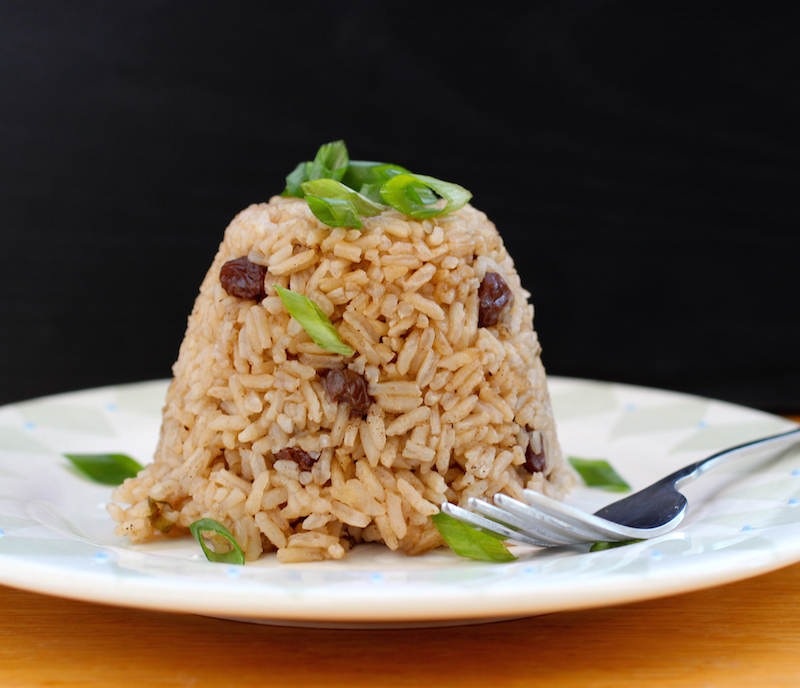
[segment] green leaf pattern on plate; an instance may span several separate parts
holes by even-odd
[[[800,558],[800,506],[789,502],[800,499],[800,450],[794,449],[771,465],[722,490],[703,508],[690,509],[684,527],[659,539],[589,554],[577,554],[570,548],[538,555],[525,548],[511,547],[518,560],[499,566],[461,559],[444,548],[414,559],[378,548],[352,553],[344,561],[299,567],[273,565],[268,558],[242,568],[232,578],[229,565],[209,566],[192,537],[164,539],[159,545],[133,546],[113,535],[113,523],[104,510],[112,489],[83,481],[66,470],[63,452],[117,451],[147,457],[140,446],[155,447],[159,411],[168,383],[160,382],[137,389],[127,386],[17,404],[0,409],[0,471],[16,474],[0,479],[0,583],[26,585],[32,575],[48,582],[56,571],[61,580],[91,580],[91,590],[106,590],[107,598],[142,579],[150,589],[207,585],[221,595],[233,594],[255,600],[291,595],[293,603],[352,595],[353,604],[359,604],[358,590],[390,595],[419,589],[439,599],[457,597],[460,605],[502,594],[522,601],[534,591],[547,590],[546,597],[601,587],[624,588],[625,581],[644,580],[657,586],[659,581],[684,579],[700,569],[728,577],[731,571],[765,570]],[[763,423],[778,425],[768,432],[791,428],[792,424],[760,412],[740,409],[734,419],[728,405],[708,401],[704,411],[696,398],[630,387],[550,378],[562,445],[566,454],[606,457],[629,480],[651,480],[738,440],[745,423],[758,436]],[[45,519],[31,518],[30,500],[46,500],[67,525],[58,531]],[[3,437],[18,445],[20,433],[40,450],[28,452],[3,445]],[[666,424],[658,418],[665,408],[675,410]],[[634,417],[643,418],[645,429],[629,425]],[[594,399],[580,407],[581,392]],[[59,408],[66,409],[64,418],[53,417]],[[582,499],[579,489],[567,499]],[[713,437],[719,446],[704,447]],[[636,464],[646,453],[648,464]],[[49,422],[27,428],[35,420]],[[78,427],[66,420],[78,417]],[[120,401],[130,393],[131,403]],[[579,406],[570,410],[570,399]],[[616,496],[603,494],[608,502]]]
[[[70,404],[60,401],[47,401],[39,403],[27,402],[19,405],[22,417],[25,422],[38,426],[58,430],[66,430],[78,433],[85,433],[110,437],[114,435],[114,430],[102,410],[74,404]]]
[[[692,428],[702,421],[708,409],[707,401],[688,398],[678,403],[669,403],[643,407],[635,406],[624,412],[614,425],[610,435],[612,439]]]

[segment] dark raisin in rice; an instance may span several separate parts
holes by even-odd
[[[366,378],[358,373],[349,369],[331,369],[323,379],[323,384],[329,396],[333,401],[348,403],[352,415],[363,415],[367,413],[373,400],[368,393],[368,384]]]
[[[513,299],[513,294],[504,279],[497,273],[488,272],[479,286],[479,327],[488,327],[496,325],[499,320],[501,312]]]
[[[296,447],[285,447],[274,454],[275,461],[286,460],[290,460],[296,462],[302,470],[306,471],[311,470],[318,459],[319,455],[315,456]]]
[[[220,269],[220,280],[223,287],[228,294],[238,298],[261,301],[266,295],[264,284],[267,268],[251,262],[245,255],[241,257],[227,262]]]
[[[530,443],[529,443],[525,453],[525,467],[532,473],[536,473],[543,472],[546,466],[546,461],[543,447],[540,453],[535,453]]]

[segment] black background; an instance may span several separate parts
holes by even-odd
[[[800,14],[797,3],[613,2],[535,2],[512,4],[404,3],[39,2],[4,1],[0,8],[0,403],[68,390],[169,376],[197,289],[231,218],[241,209],[281,191],[284,176],[326,141],[344,138],[353,158],[395,162],[418,172],[461,183],[500,229],[532,296],[549,373],[619,381],[703,394],[780,412],[800,410],[800,303],[798,285],[800,147]]]

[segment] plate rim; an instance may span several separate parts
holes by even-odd
[[[257,593],[257,588],[249,585],[232,595],[227,589],[223,601],[209,599],[210,588],[198,581],[188,587],[185,577],[125,578],[108,577],[101,568],[95,573],[64,571],[63,566],[44,564],[0,552],[0,561],[13,564],[0,566],[0,583],[32,592],[109,605],[181,613],[189,613],[270,623],[291,622],[307,625],[337,623],[347,625],[366,623],[383,626],[399,623],[425,622],[434,625],[438,622],[485,621],[608,606],[679,594],[726,584],[766,573],[800,561],[800,539],[799,535],[779,548],[759,553],[747,562],[747,566],[724,567],[725,560],[742,558],[730,555],[715,557],[714,564],[688,579],[679,577],[671,579],[669,571],[656,569],[653,574],[627,579],[623,589],[615,579],[602,578],[588,593],[589,583],[538,586],[523,600],[514,597],[518,590],[502,591],[493,586],[474,598],[468,609],[463,608],[463,593],[441,597],[442,587],[412,588],[416,607],[408,606],[408,593],[385,595],[391,586],[381,585],[359,590],[360,607],[348,606],[353,599],[338,589],[333,602],[316,609],[313,605],[329,586],[300,593],[262,591],[275,607],[266,617],[262,605],[247,604],[247,595]],[[696,399],[745,411],[758,416],[782,421],[788,429],[799,424],[774,414],[698,395],[622,383],[550,375],[550,386],[587,384],[633,390],[639,394]],[[109,394],[124,388],[168,385],[169,379],[117,384],[59,393],[2,406],[0,411],[24,405],[85,396]],[[440,597],[434,615],[420,606],[419,600],[426,602],[435,595]],[[500,565],[458,561],[472,567],[520,567],[520,562]],[[313,570],[318,564],[280,564],[300,570]],[[97,544],[97,552],[114,550],[106,545]],[[4,451],[0,450],[0,468],[4,460]],[[268,567],[250,565],[256,570]]]

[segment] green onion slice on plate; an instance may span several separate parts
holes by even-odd
[[[135,477],[143,467],[136,461],[128,455],[116,454],[64,454],[65,458],[69,459],[78,470],[87,477],[96,482],[107,485],[119,485],[127,478]]]
[[[449,547],[458,555],[467,558],[496,563],[510,562],[517,559],[496,535],[479,530],[461,522],[444,513],[438,513],[431,517],[436,527]]]
[[[601,488],[609,491],[620,492],[628,491],[631,489],[629,484],[618,474],[606,460],[589,459],[585,459],[574,457],[568,457],[569,462],[582,478],[587,486]]]
[[[631,539],[633,540],[617,541],[610,542],[606,541],[602,541],[596,542],[591,546],[590,551],[591,552],[601,551],[637,543],[643,541],[640,539]]]
[[[243,552],[228,529],[217,521],[209,518],[203,518],[192,523],[189,527],[191,534],[200,544],[208,561],[244,565],[245,561]],[[213,549],[208,546],[206,539],[210,540]]]

